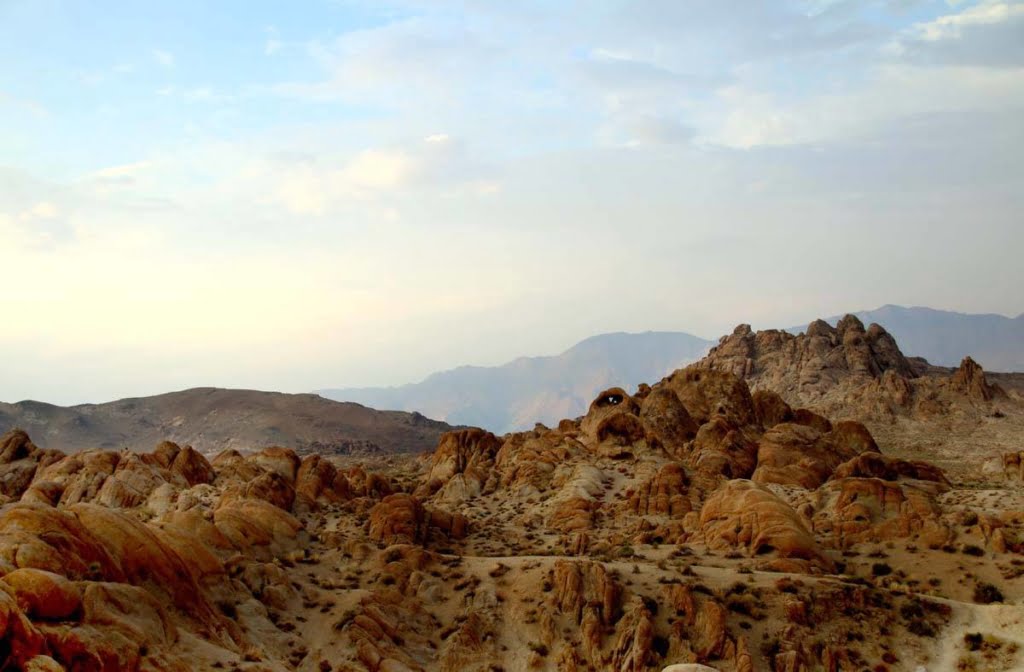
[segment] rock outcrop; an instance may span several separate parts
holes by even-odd
[[[751,481],[732,479],[709,497],[701,510],[699,518],[699,533],[709,548],[728,549],[739,549],[752,558],[772,554],[783,559],[802,562],[790,563],[796,567],[806,562],[808,568],[831,571],[833,563],[822,551],[798,513],[790,506],[768,490]]]

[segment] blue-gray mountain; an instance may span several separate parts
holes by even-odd
[[[636,387],[641,382],[654,383],[674,370],[703,356],[714,342],[681,332],[646,332],[636,334],[616,333],[593,336],[557,356],[523,357],[497,367],[466,366],[433,374],[421,382],[395,387],[320,390],[320,394],[331,399],[356,402],[375,408],[400,410],[409,409],[450,423],[480,426],[500,433],[533,427],[536,422],[551,424],[583,414],[597,393],[613,385]]]
[[[451,423],[480,426],[499,433],[530,428],[535,422],[556,423],[560,418],[580,416],[597,393],[613,384],[629,388],[643,382],[653,383],[680,366],[701,358],[715,342],[681,332],[648,332],[639,334],[617,333],[591,337],[557,356],[523,357],[498,367],[466,366],[433,374],[421,382],[395,387],[320,390],[320,394],[334,400],[357,402],[374,408],[413,411]],[[855,313],[865,324],[879,323],[894,336],[905,355],[923,357],[935,365],[955,367],[968,354],[990,371],[1024,371],[1024,315],[1013,319],[998,315],[974,315],[917,307],[888,306]],[[806,325],[788,330],[797,333],[806,330]],[[828,319],[834,326],[838,316]]]

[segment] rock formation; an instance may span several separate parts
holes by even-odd
[[[40,449],[19,430],[0,439],[0,668],[33,670],[166,670],[219,669],[315,672],[397,672],[475,670],[583,670],[713,669],[731,672],[932,668],[941,651],[964,669],[1016,669],[1024,660],[1018,643],[1024,542],[1024,452],[992,441],[962,444],[960,454],[932,463],[929,451],[967,424],[1013,433],[1017,420],[1014,393],[1000,393],[969,360],[951,376],[905,358],[885,330],[846,318],[835,328],[817,321],[801,336],[739,328],[702,362],[632,391],[616,386],[599,393],[582,417],[500,437],[476,428],[444,433],[432,454],[359,458],[297,453],[284,447],[223,451],[211,458],[168,440],[147,453],[90,449],[70,454]],[[981,620],[976,604],[1002,603]]]

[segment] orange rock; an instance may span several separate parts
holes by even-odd
[[[938,544],[945,543],[951,532],[941,520],[941,511],[934,499],[935,494],[945,489],[943,485],[920,481],[915,483],[886,481],[875,478],[845,478],[828,482],[811,496],[813,512],[812,522],[815,532],[821,535],[832,545],[843,549],[853,543],[888,540],[921,535],[927,543]]]
[[[691,416],[675,392],[664,387],[655,387],[644,399],[640,407],[639,418],[643,426],[648,440],[654,439],[670,455],[681,459],[687,454],[686,446],[697,434],[699,427],[697,423]]]
[[[772,493],[753,482],[745,480],[734,480],[726,483],[708,498],[700,514],[700,532],[709,548],[716,549],[740,548],[752,556],[774,553],[781,558],[807,560],[814,567],[831,570],[834,564],[821,550],[795,510]]]
[[[775,483],[785,485],[795,485],[809,489],[814,489],[826,481],[841,463],[854,457],[864,450],[876,449],[873,441],[859,423],[841,423],[832,432],[825,434],[810,426],[791,423],[784,423],[775,426],[764,434],[758,446],[757,467],[751,479],[760,484]]]
[[[292,483],[277,471],[267,471],[247,483],[244,490],[245,497],[267,501],[277,507],[286,511],[290,511],[295,500],[295,491]]]
[[[291,485],[294,485],[301,462],[294,450],[276,446],[266,448],[252,455],[248,459],[268,472],[276,473]]]
[[[1020,481],[1024,482],[1024,450],[1017,452],[1008,452],[1002,454],[1002,463],[1004,476],[1009,480]]]
[[[190,446],[184,448],[177,452],[169,468],[172,473],[178,475],[191,487],[199,484],[212,483],[216,477],[213,467],[205,457]]]
[[[981,366],[968,356],[963,359],[959,367],[949,381],[950,388],[973,399],[981,401],[989,401],[998,396],[1005,396],[1005,392],[998,385],[990,385]]]
[[[743,379],[725,371],[691,367],[677,371],[667,378],[663,384],[676,393],[691,417],[702,425],[716,415],[722,416],[733,426],[740,427],[757,424],[757,417],[749,388]]]
[[[69,511],[88,529],[95,533],[96,538],[118,565],[127,582],[144,587],[155,594],[165,593],[175,605],[203,623],[216,623],[220,620],[198,587],[187,562],[162,540],[157,532],[123,513],[96,504],[75,504]]]
[[[481,483],[486,481],[497,453],[501,446],[501,441],[491,433],[480,429],[473,428],[448,432],[442,435],[437,448],[431,456],[427,479],[445,482],[457,474],[464,474]]]
[[[39,631],[19,608],[14,598],[5,591],[0,590],[0,642],[5,654],[4,664],[15,669],[22,668],[28,661],[45,652],[45,640]]]
[[[734,424],[724,416],[716,415],[702,425],[692,445],[689,463],[700,475],[720,475],[726,478],[749,478],[757,464],[758,445],[750,439],[745,431]]]
[[[908,461],[896,458],[890,458],[875,452],[866,452],[838,466],[831,477],[831,481],[853,477],[879,478],[885,480],[893,481],[902,478],[932,481],[938,483],[949,485],[947,478],[940,468],[927,462],[915,461]]]
[[[68,505],[80,502],[91,502],[95,500],[104,483],[114,472],[121,458],[120,453],[104,450],[90,450],[74,454],[39,470],[36,476],[37,480],[59,483],[64,489],[59,504]]]
[[[571,497],[557,503],[548,519],[547,524],[551,529],[564,533],[588,530],[592,529],[594,525],[594,514],[600,506],[599,502],[583,497]]]
[[[0,557],[12,567],[30,567],[61,574],[73,579],[102,577],[114,581],[123,581],[125,577],[119,562],[80,520],[69,512],[41,504],[15,504],[0,510]]]
[[[639,672],[647,669],[653,658],[652,644],[654,637],[653,615],[641,599],[635,598],[621,619],[616,625],[617,638],[611,650],[610,668],[622,672]]]
[[[552,572],[553,593],[552,604],[562,613],[567,614],[578,624],[582,624],[585,606],[592,606],[601,624],[610,625],[617,621],[620,613],[621,588],[607,572],[601,563],[591,561],[571,560],[556,560]]]
[[[682,465],[671,463],[664,466],[654,477],[642,484],[638,490],[631,495],[628,501],[629,510],[639,515],[666,515],[672,517],[681,517],[693,509],[687,494],[688,479]]]
[[[246,498],[222,502],[214,513],[214,522],[218,531],[239,550],[247,552],[257,559],[267,559],[281,556],[298,546],[298,536],[303,527],[297,519],[286,511],[263,500]]]
[[[16,600],[20,609],[33,620],[47,620],[58,621],[70,618],[78,612],[81,606],[81,596],[77,587],[64,576],[47,571],[30,568],[22,568],[8,573],[0,579],[1,587],[11,593]]]
[[[347,478],[337,470],[335,466],[327,459],[319,455],[314,454],[304,458],[297,473],[295,490],[297,495],[304,498],[310,504],[322,501],[330,503],[336,503],[350,499],[352,495],[350,485]]]
[[[752,398],[758,423],[766,429],[782,423],[794,421],[794,413],[790,406],[776,393],[770,390],[761,389],[754,392]]]
[[[397,493],[386,497],[371,509],[367,529],[370,539],[386,545],[424,543],[428,542],[432,532],[438,533],[445,538],[458,539],[465,536],[468,526],[468,521],[463,515],[425,508],[417,497],[403,493]]]

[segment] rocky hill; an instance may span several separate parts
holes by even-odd
[[[925,456],[951,469],[960,468],[963,446],[968,445],[990,455],[1015,448],[1024,434],[1024,404],[1019,377],[1009,374],[994,377],[1007,385],[990,382],[982,367],[968,356],[955,368],[937,367],[920,358],[906,358],[892,335],[878,323],[866,327],[855,315],[846,315],[834,327],[825,320],[815,320],[799,335],[780,330],[752,331],[748,325],[740,325],[694,366],[733,373],[744,378],[753,390],[771,390],[791,404],[805,406],[817,412],[864,422],[873,432],[899,449]]]
[[[478,426],[500,433],[532,428],[535,423],[553,424],[565,417],[575,417],[584,413],[589,402],[597,392],[614,384],[633,388],[640,383],[658,379],[678,368],[701,357],[713,343],[686,333],[674,332],[646,332],[635,334],[620,333],[599,335],[585,340],[559,355],[546,357],[523,357],[498,367],[463,367],[434,374],[420,383],[388,388],[331,389],[319,391],[325,396],[337,400],[358,402],[376,408],[415,411],[455,424]]]
[[[199,388],[149,397],[124,399],[108,403],[61,407],[28,400],[13,404],[0,403],[0,432],[19,426],[31,433],[38,446],[73,452],[88,448],[147,450],[164,439],[190,445],[209,454],[228,448],[250,449],[279,444],[302,452],[345,453],[388,452],[417,452],[430,449],[450,426],[415,413],[379,411],[353,403],[340,403],[312,394],[293,394],[214,388]]]
[[[147,453],[92,450],[70,455],[40,448],[22,431],[0,440],[0,647],[10,670],[179,670],[202,669],[396,672],[486,670],[733,672],[819,670],[1014,670],[1024,666],[1024,453],[1000,454],[998,474],[979,470],[989,453],[964,445],[965,479],[893,448],[858,421],[827,417],[719,367],[690,366],[632,394],[617,386],[598,393],[583,418],[502,437],[474,428],[446,433],[430,455],[380,458],[305,456],[278,447],[247,454],[227,450],[210,459],[189,448],[163,442]],[[817,332],[798,344],[780,340],[804,370],[793,379],[826,389],[832,380],[922,379],[882,332],[847,322],[842,330]],[[945,385],[984,406],[978,371],[969,365]],[[743,376],[790,382],[784,370],[769,371],[756,339]],[[711,357],[726,361],[724,343]],[[812,365],[827,373],[809,379]]]
[[[874,310],[859,311],[852,314],[866,324],[875,323],[884,325],[908,354],[926,359],[933,364],[953,368],[965,357],[970,356],[990,371],[1005,372],[1024,372],[1024,314],[1012,318],[995,314],[969,314],[923,307],[906,307],[894,305],[886,305]],[[843,316],[835,316],[824,320],[835,326]],[[802,332],[803,326],[786,330],[792,333]]]

